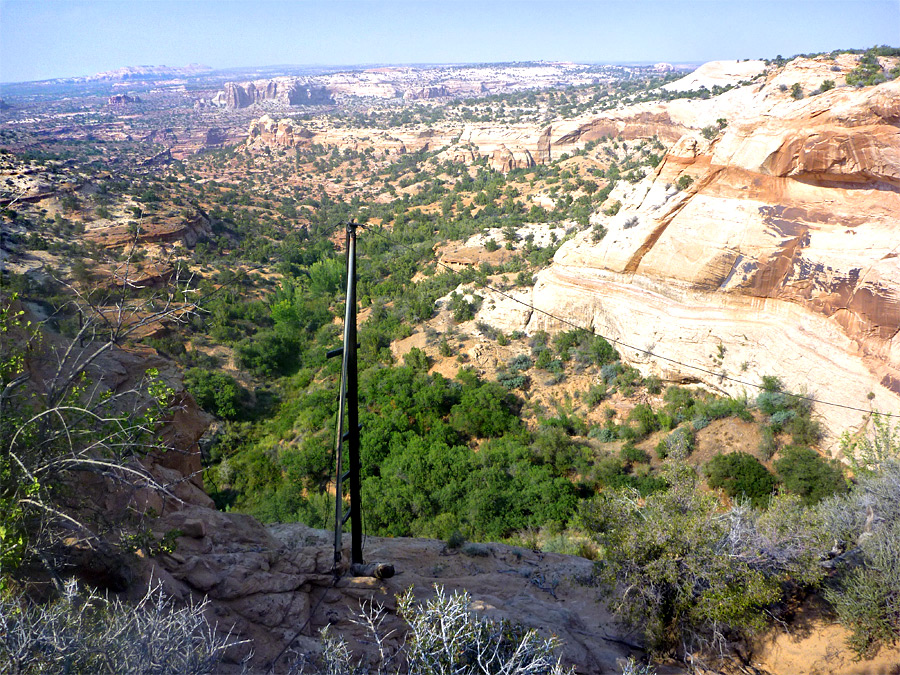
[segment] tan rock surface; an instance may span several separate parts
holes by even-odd
[[[472,608],[482,617],[516,622],[562,640],[562,660],[583,674],[618,673],[625,658],[643,654],[629,645],[637,640],[621,632],[598,599],[597,589],[585,585],[594,566],[589,560],[499,544],[476,544],[452,551],[440,540],[366,537],[363,556],[368,563],[384,562],[394,565],[397,575],[385,580],[349,575],[346,570],[349,553],[345,548],[338,575],[333,574],[331,533],[297,524],[262,525],[246,515],[217,512],[194,506],[164,516],[153,527],[156,537],[178,528],[177,550],[156,557],[145,571],[161,581],[167,593],[179,599],[209,597],[209,617],[221,632],[253,643],[234,649],[229,657],[240,661],[252,650],[252,671],[286,672],[291,661],[301,655],[313,656],[321,651],[317,633],[327,625],[348,642],[355,658],[374,658],[375,647],[357,620],[363,603],[373,602],[387,608],[383,632],[394,631],[385,642],[389,651],[398,648],[406,625],[397,616],[397,596],[411,588],[417,600],[431,599],[436,584],[449,593],[466,590],[472,599]],[[821,614],[805,610],[800,620],[756,640],[751,663],[755,672],[788,675],[890,673],[900,653],[896,648],[884,648],[871,660],[857,661],[845,646],[846,632]],[[723,663],[706,673],[746,672],[735,663]],[[656,667],[660,675],[688,672],[670,665]]]
[[[332,575],[331,533],[296,524],[275,525],[267,529],[249,517],[191,507],[160,519],[155,528],[158,537],[175,527],[184,531],[200,520],[205,528],[179,538],[176,552],[158,557],[155,573],[170,594],[183,598],[190,594],[209,597],[220,631],[234,626],[237,637],[253,639],[253,667],[266,668],[294,636],[293,647],[301,652],[317,652],[318,630],[329,624],[351,644],[359,657],[370,651],[360,626],[353,621],[360,611],[361,602],[373,600],[389,608],[385,630],[398,630],[388,642],[396,648],[404,625],[396,615],[396,597],[411,587],[419,600],[431,597],[436,583],[450,592],[465,589],[470,593],[475,611],[492,619],[509,619],[539,630],[544,636],[557,635],[564,643],[563,660],[578,666],[578,673],[618,672],[617,661],[629,655],[629,649],[614,640],[622,639],[593,590],[578,583],[589,578],[593,563],[578,557],[541,553],[499,544],[478,545],[476,555],[448,550],[443,542],[435,540],[367,537],[364,551],[366,562],[390,562],[396,567],[397,575],[388,580]],[[282,673],[286,664],[281,660],[275,670]]]
[[[754,385],[766,374],[781,375],[788,387],[837,404],[900,412],[900,224],[900,132],[897,128],[900,82],[857,90],[837,89],[804,101],[770,100],[768,113],[735,119],[710,149],[702,139],[680,140],[658,171],[637,186],[617,188],[624,207],[612,219],[598,215],[610,233],[596,245],[584,234],[563,246],[535,288],[535,304],[638,348],[704,368],[706,372],[663,361],[652,362],[626,349],[654,373],[692,375],[723,392],[756,394],[754,388],[718,377],[720,373]],[[862,413],[841,408],[818,406],[826,426],[833,434],[861,422]],[[690,189],[679,192],[671,184],[684,173],[695,179]],[[536,312],[529,324],[530,331],[551,325],[552,321]],[[720,343],[727,351],[722,365],[713,360]]]

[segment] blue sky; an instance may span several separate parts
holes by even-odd
[[[217,68],[287,64],[432,63],[528,60],[566,60],[586,62],[658,61],[683,62],[762,57],[883,44],[900,45],[900,0],[486,0],[124,0],[0,0],[0,81],[10,82],[85,75],[129,65],[185,65],[194,61]]]

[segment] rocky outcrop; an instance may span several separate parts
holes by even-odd
[[[669,83],[663,86],[665,90],[677,92],[696,90],[703,88],[711,90],[715,86],[724,87],[730,85],[735,86],[741,81],[751,80],[765,71],[766,65],[764,61],[756,60],[748,60],[744,61],[714,61],[705,63],[688,75],[674,82]]]
[[[190,248],[212,234],[210,217],[198,207],[192,212],[177,218],[168,219],[157,222],[144,222],[136,236],[128,225],[115,225],[107,227],[96,227],[87,231],[85,238],[107,248],[120,248],[131,244],[137,238],[138,242],[145,244],[154,243],[174,243],[179,242]]]
[[[534,303],[635,347],[704,369],[697,370],[625,349],[646,370],[668,377],[691,375],[724,392],[756,394],[742,382],[758,383],[762,375],[778,374],[790,388],[840,405],[894,411],[900,409],[900,235],[897,225],[900,211],[900,128],[900,82],[860,90],[838,89],[803,101],[769,99],[768,110],[734,120],[713,144],[693,136],[677,143],[655,174],[634,188],[621,187],[611,196],[624,202],[619,214],[609,219],[597,213],[610,232],[599,244],[585,234],[563,246],[534,289]],[[826,427],[835,433],[861,422],[862,413],[844,408],[817,406]],[[534,313],[529,329],[553,326],[547,317]],[[688,189],[680,192],[672,185],[685,174],[694,180]]]
[[[137,96],[132,96],[125,94],[116,94],[118,95],[113,95],[108,98],[108,105],[111,107],[124,107],[141,102],[141,99]]]
[[[518,157],[503,144],[492,153],[489,163],[489,166],[494,170],[505,173],[517,168],[529,168],[535,165],[534,160],[530,152],[526,149],[520,151]]]
[[[229,82],[224,85],[224,98],[226,107],[230,109],[240,109],[262,101],[273,101],[286,105],[332,104],[334,101],[328,89],[324,87],[311,85],[295,78],[278,78],[270,80],[265,80],[242,83]]]
[[[165,145],[170,148],[178,142],[178,137],[174,132],[172,128],[163,128],[161,129],[155,129],[151,131],[144,137],[144,141],[148,143],[157,143]]]
[[[439,86],[431,86],[407,90],[404,94],[404,99],[409,100],[444,98],[451,96],[451,91],[444,85]]]
[[[277,121],[267,115],[251,122],[248,131],[247,145],[260,144],[274,146],[291,147],[306,142],[314,135],[304,128],[299,126],[293,119],[284,118]]]
[[[873,189],[900,187],[900,86],[896,83],[890,83],[856,94],[839,88],[799,102],[779,105],[777,115],[739,120],[717,145],[710,160],[713,165],[733,166],[770,176],[791,178],[809,181],[837,181],[849,187],[853,184],[861,184]]]
[[[616,642],[616,627],[596,596],[578,582],[589,579],[594,563],[578,557],[539,553],[501,544],[475,545],[471,554],[450,550],[438,540],[368,537],[365,552],[367,562],[393,563],[399,575],[387,580],[349,575],[345,562],[333,570],[332,534],[293,523],[265,528],[248,516],[190,507],[160,519],[153,527],[156,537],[179,529],[176,551],[156,558],[154,574],[174,597],[208,597],[217,629],[252,642],[252,670],[284,672],[289,662],[286,656],[273,663],[290,643],[296,653],[319,653],[318,631],[327,625],[349,642],[358,657],[375,656],[361,626],[355,622],[362,602],[373,601],[388,608],[384,632],[393,631],[386,645],[390,650],[400,646],[406,627],[397,615],[397,597],[410,587],[418,599],[432,598],[437,583],[449,592],[466,589],[472,598],[474,610],[484,617],[510,620],[562,639],[562,659],[585,673],[617,672],[617,660],[628,655],[627,647]],[[230,655],[236,660],[249,653],[248,645]]]
[[[215,127],[211,127],[206,130],[204,140],[204,146],[209,148],[223,145],[227,140],[227,135],[221,128]]]
[[[152,156],[147,158],[141,162],[141,166],[159,166],[171,163],[172,159],[171,150],[167,147],[166,149]]]

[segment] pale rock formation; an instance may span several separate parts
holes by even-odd
[[[449,97],[451,94],[448,88],[443,85],[438,86],[429,86],[416,89],[407,90],[404,94],[404,99],[409,100],[414,100],[443,98]]]
[[[267,114],[260,118],[251,122],[248,131],[247,145],[259,144],[290,147],[303,143],[313,136],[309,131],[297,125],[294,120],[287,118],[276,121]]]
[[[215,107],[224,108],[228,107],[228,102],[226,94],[224,91],[220,91],[210,100],[210,104]]]
[[[309,85],[301,79],[285,77],[242,83],[227,82],[224,86],[224,96],[226,107],[230,109],[240,109],[262,101],[275,101],[285,105],[297,105],[330,104],[334,102],[330,92],[326,87]]]
[[[503,173],[507,173],[516,168],[529,168],[535,165],[534,159],[531,154],[527,149],[520,151],[519,158],[502,143],[492,154],[489,165],[492,169]]]
[[[658,171],[637,186],[616,188],[624,206],[614,218],[604,220],[610,233],[596,245],[586,233],[563,246],[534,289],[534,304],[637,348],[703,368],[699,370],[623,348],[643,369],[672,379],[695,378],[725,393],[753,395],[762,375],[780,375],[790,389],[843,405],[894,412],[900,410],[900,229],[900,129],[900,82],[859,90],[834,90],[805,101],[769,101],[768,113],[736,119],[712,145],[694,136],[679,140]],[[816,406],[827,429],[834,434],[861,422],[862,413],[832,406]],[[567,328],[536,312],[527,328]],[[684,173],[695,179],[690,188],[680,193],[671,186]],[[721,344],[725,359],[716,359]]]
[[[713,86],[737,85],[741,80],[749,80],[763,72],[766,67],[765,62],[758,60],[736,61],[713,61],[704,64],[686,76],[676,81],[664,85],[663,89],[676,92],[699,90],[702,86],[711,90]]]

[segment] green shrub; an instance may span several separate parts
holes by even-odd
[[[253,337],[241,342],[237,348],[238,361],[241,366],[261,377],[287,374],[298,366],[300,351],[300,340],[296,337],[272,331],[261,331]]]
[[[659,421],[656,415],[648,404],[638,404],[629,414],[629,420],[634,423],[636,432],[638,437],[643,437],[659,429],[660,427]]]
[[[783,597],[782,574],[795,564],[796,552],[780,540],[795,538],[789,527],[787,536],[762,535],[752,513],[737,510],[731,518],[722,518],[716,498],[699,490],[693,469],[680,464],[671,465],[665,476],[671,486],[666,490],[654,492],[641,499],[633,491],[605,491],[583,506],[579,515],[584,527],[591,531],[606,555],[597,569],[598,580],[607,595],[609,608],[625,625],[642,633],[651,652],[689,654],[735,638],[749,636],[765,630],[772,605]],[[761,543],[769,540],[768,549]]]
[[[605,385],[601,383],[602,384],[592,385],[584,395],[582,399],[586,405],[592,408],[598,405],[609,396]]]
[[[759,449],[764,458],[769,459],[777,452],[778,446],[775,429],[771,426],[767,425],[762,427],[760,433],[761,435],[760,440]]]
[[[650,376],[644,380],[644,384],[648,392],[653,395],[658,395],[662,390],[662,382],[658,377],[654,376]]]
[[[496,376],[497,382],[503,386],[506,390],[521,389],[526,389],[530,382],[530,378],[526,375],[510,373],[511,372],[499,371]]]
[[[619,453],[621,459],[628,464],[643,463],[650,463],[650,458],[649,454],[633,445],[633,444],[629,442],[624,444]]]
[[[704,467],[708,485],[715,489],[723,489],[731,499],[749,499],[755,508],[762,508],[768,504],[776,485],[776,479],[754,456],[742,452],[714,456]]]
[[[675,187],[680,191],[685,190],[693,184],[694,180],[690,175],[686,174],[682,174],[675,182]]]
[[[847,484],[839,464],[834,460],[828,461],[812,450],[806,447],[790,446],[782,451],[780,458],[775,461],[774,465],[785,489],[800,496],[808,504],[814,504],[835,493],[846,492]]]
[[[464,388],[459,404],[453,406],[450,412],[449,423],[456,430],[466,435],[476,437],[487,437],[498,436],[517,425],[518,419],[513,411],[517,406],[515,399],[499,384],[488,382]]]
[[[454,530],[447,539],[447,548],[451,550],[457,550],[461,548],[466,542],[465,538],[459,530]]]
[[[693,451],[695,438],[694,430],[687,426],[683,426],[674,430],[658,443],[656,450],[657,455],[661,460],[670,457],[683,460]]]
[[[222,419],[234,419],[238,417],[243,408],[243,404],[247,397],[247,392],[231,377],[223,373],[215,372],[198,368],[191,368],[185,373],[184,380],[185,387],[194,397],[200,407]]]
[[[616,430],[605,427],[595,426],[588,432],[588,437],[595,439],[603,443],[608,443],[617,440],[618,434]]]

